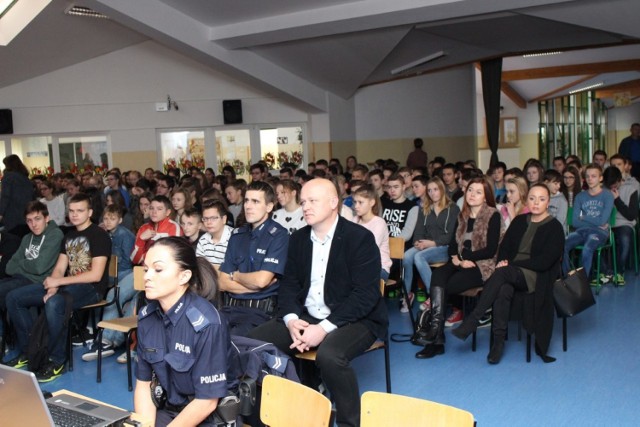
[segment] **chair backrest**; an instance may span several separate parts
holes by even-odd
[[[143,291],[145,290],[144,283],[144,268],[141,266],[134,266],[133,270],[134,280],[134,289],[138,291]]]
[[[390,258],[393,259],[402,260],[404,256],[405,248],[405,243],[404,239],[397,237],[389,237]]]
[[[361,427],[406,426],[453,427],[474,427],[474,419],[471,413],[454,407],[425,400],[393,394],[377,392],[365,392],[362,397],[361,406]]]
[[[261,400],[260,419],[263,423],[271,427],[328,427],[331,415],[331,402],[325,396],[310,388],[290,380],[272,375],[268,375],[263,378]]]
[[[117,283],[118,273],[118,259],[117,255],[112,254],[110,257],[109,261],[108,276],[114,280],[114,283]]]

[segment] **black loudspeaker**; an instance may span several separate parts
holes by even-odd
[[[224,124],[238,124],[243,122],[242,111],[242,107],[241,100],[223,100],[223,112]]]
[[[0,134],[13,134],[13,130],[12,111],[9,109],[0,109]]]

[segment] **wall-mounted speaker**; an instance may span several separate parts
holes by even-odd
[[[12,111],[9,109],[0,109],[0,134],[13,134],[13,130]]]
[[[242,111],[242,107],[241,100],[223,100],[223,112],[224,124],[238,124],[243,122]]]

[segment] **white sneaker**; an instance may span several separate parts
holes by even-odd
[[[117,358],[117,363],[124,364],[128,363],[127,362],[127,354],[128,353],[124,352]],[[131,350],[131,355],[133,359],[133,361],[137,362],[137,354],[135,350]]]
[[[89,350],[85,353],[81,357],[83,361],[92,361],[98,359],[98,350],[97,343],[94,342],[91,346]],[[111,342],[103,339],[101,344],[102,346],[102,357],[108,357],[114,354],[113,346]]]

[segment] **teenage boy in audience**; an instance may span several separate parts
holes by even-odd
[[[262,163],[258,162],[250,166],[250,173],[252,180],[252,182],[263,181],[268,173],[266,166]]]
[[[605,171],[605,179],[614,197],[614,205],[617,210],[615,224],[613,231],[615,236],[617,255],[617,275],[613,278],[614,282],[620,285],[625,285],[624,273],[633,243],[633,235],[638,217],[639,209],[638,203],[640,193],[637,180],[627,175],[626,170],[627,165],[631,166],[631,162],[626,162],[620,155],[616,154],[610,158],[611,167],[615,167],[617,172],[614,173],[610,170]]]
[[[176,183],[175,179],[169,175],[161,175],[156,181],[157,183],[155,188],[155,192],[156,196],[162,196],[170,198],[174,187]]]
[[[180,218],[180,225],[183,231],[183,235],[195,250],[197,248],[200,237],[204,235],[206,231],[201,230],[202,218],[200,211],[196,208],[190,208],[185,210]]]
[[[132,264],[130,255],[134,247],[135,235],[126,227],[122,225],[123,214],[121,208],[115,205],[105,206],[103,217],[104,228],[111,238],[112,248],[111,253],[117,256],[118,268],[118,283],[119,287],[118,296],[121,309],[127,307],[127,315],[133,314],[133,309],[131,302],[136,294],[133,284]],[[111,329],[105,329],[102,338],[102,357],[108,357],[114,354],[114,349],[123,344],[125,340],[124,334]],[[103,320],[110,320],[120,317],[117,306],[113,304],[105,308],[102,316]],[[83,361],[96,360],[98,351],[98,343],[94,342],[91,347],[82,357]],[[114,289],[110,289],[106,297],[108,301],[113,299]]]
[[[353,180],[366,181],[369,171],[367,167],[363,165],[359,164],[354,168],[352,172],[351,179]]]
[[[582,265],[588,278],[590,277],[593,255],[597,248],[605,244],[609,237],[609,221],[615,198],[609,190],[602,188],[602,170],[599,165],[591,163],[585,167],[585,180],[588,188],[580,193],[575,197],[573,209],[572,224],[575,230],[567,236],[562,263],[563,274],[567,274],[570,269],[569,257],[572,249],[579,245],[584,245],[581,254]]]
[[[106,231],[91,222],[92,211],[89,197],[83,193],[78,193],[69,200],[69,218],[75,228],[69,231],[64,238],[60,254],[52,273],[40,284],[33,284],[14,290],[7,295],[7,304],[9,316],[15,327],[18,345],[22,354],[15,360],[14,367],[25,367],[28,363],[26,356],[29,333],[33,325],[32,308],[44,307],[47,319],[49,332],[49,360],[36,375],[39,382],[49,382],[63,374],[65,369],[67,335],[68,331],[65,325],[65,307],[68,302],[73,310],[97,302],[104,296],[108,283],[108,260],[111,253],[111,240]]]
[[[505,180],[506,164],[502,162],[498,162],[492,169],[491,167],[490,175],[493,182],[493,186],[495,199],[497,204],[501,204],[506,202],[506,191]]]
[[[441,178],[445,185],[445,190],[450,199],[455,202],[462,196],[462,194],[457,184],[456,179],[456,169],[455,165],[451,163],[446,163],[441,169]]]
[[[563,177],[562,174],[554,169],[550,169],[545,172],[544,179],[544,184],[548,187],[551,197],[547,209],[550,215],[557,219],[561,224],[566,235],[568,232],[567,220],[568,206],[568,202],[565,196],[560,190]]]
[[[142,265],[146,251],[152,242],[163,237],[174,236],[183,236],[180,226],[170,218],[172,205],[169,199],[164,196],[155,196],[150,204],[149,209],[150,222],[142,225],[138,231],[133,251],[131,254],[131,259],[134,265]]]
[[[603,171],[608,166],[607,161],[607,153],[603,150],[596,150],[593,154],[592,158],[592,162],[600,166]]]
[[[226,187],[225,192],[227,199],[229,203],[228,209],[231,214],[233,218],[233,223],[236,224],[238,223],[238,218],[242,212],[243,206],[244,196],[246,191],[247,185],[246,181],[243,179],[236,179],[234,182]]]
[[[564,157],[562,156],[555,156],[553,160],[553,169],[562,174],[564,170],[566,167],[566,162]]]
[[[618,168],[622,174],[623,185],[628,185],[637,191],[640,196],[640,184],[636,178],[631,175],[632,163],[630,159],[623,156],[619,154],[614,154],[610,159],[610,165]]]
[[[289,236],[288,231],[270,218],[275,202],[275,193],[272,187],[265,182],[255,181],[248,186],[244,202],[244,213],[247,224],[234,230],[229,241],[224,261],[220,267],[219,289],[226,292],[223,311],[227,316],[232,333],[236,335],[245,335],[256,326],[267,321],[275,314],[277,302],[278,280],[284,272]]]
[[[214,267],[217,271],[224,260],[229,240],[233,230],[230,226],[226,225],[227,218],[230,214],[222,201],[210,200],[203,204],[202,221],[207,232],[198,241],[196,252],[197,256],[206,258]]]
[[[54,221],[50,220],[47,206],[39,201],[31,201],[25,209],[25,219],[30,232],[22,238],[20,245],[10,258],[6,266],[7,278],[0,280],[0,311],[6,312],[6,297],[9,292],[29,284],[42,283],[46,277],[50,275],[57,261],[63,234]],[[4,316],[0,316],[0,348],[4,335],[3,320]],[[13,358],[10,354],[8,359]],[[9,257],[9,253],[4,256]]]
[[[130,208],[130,196],[125,186],[121,184],[121,176],[118,172],[114,171],[110,171],[107,175],[106,179],[107,185],[103,191],[104,195],[108,194],[111,190],[119,191],[123,197],[127,208]]]
[[[404,191],[404,179],[398,174],[394,174],[388,179],[387,188],[389,197],[382,199],[382,218],[386,221],[389,231],[389,237],[400,237],[410,245],[418,214],[418,206],[412,201],[405,198]]]
[[[379,198],[385,198],[384,183],[384,175],[382,171],[378,169],[373,169],[375,170],[370,171],[368,175],[369,175],[369,184],[371,184],[376,192]]]

